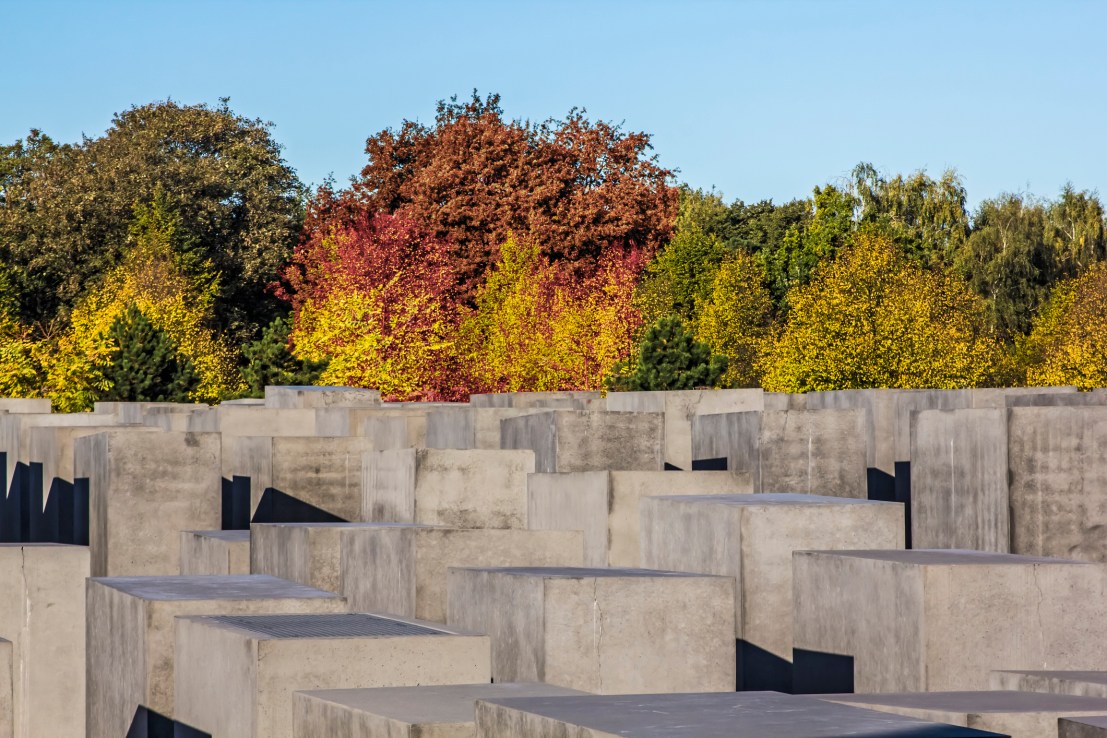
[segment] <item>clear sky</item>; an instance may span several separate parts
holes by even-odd
[[[35,127],[64,142],[104,132],[114,112],[158,99],[213,103],[227,95],[235,112],[271,121],[286,158],[305,182],[318,183],[331,172],[341,183],[362,168],[364,138],[405,118],[431,121],[436,99],[478,90],[500,92],[508,116],[534,119],[561,116],[573,106],[652,134],[659,161],[695,187],[716,187],[728,198],[786,200],[808,194],[814,185],[844,177],[858,161],[870,161],[885,173],[956,167],[965,179],[972,204],[1006,190],[1053,196],[1066,181],[1107,195],[1107,3],[1046,0],[1035,2],[959,0],[713,2],[464,0],[445,2],[238,1],[65,2],[0,0],[0,142],[9,143]]]

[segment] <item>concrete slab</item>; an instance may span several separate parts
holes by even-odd
[[[1107,715],[1102,716],[1073,718],[1061,718],[1058,722],[1058,738],[1107,738]]]
[[[738,583],[735,602],[735,636],[739,643],[739,688],[790,691],[792,686],[793,552],[803,550],[895,549],[904,546],[904,512],[901,504],[802,494],[649,497],[641,501],[641,560],[644,567],[730,576]]]
[[[544,411],[540,408],[486,408],[460,405],[455,407],[433,409],[427,415],[425,444],[427,448],[500,450],[501,446],[501,420],[533,414]]]
[[[370,738],[374,736],[387,736],[391,738],[476,738],[475,703],[480,699],[582,695],[577,691],[540,683],[481,684],[329,690],[298,692],[294,695],[294,738],[316,738],[320,736],[347,736],[351,738]]]
[[[535,471],[543,473],[593,471],[661,471],[664,467],[664,416],[660,413],[634,413],[592,412],[560,410],[501,420],[501,447],[505,449],[531,449],[535,455]]]
[[[226,575],[244,575],[250,573],[250,540],[251,532],[247,530],[214,530],[210,531],[182,531],[181,536],[181,576]]]
[[[1107,660],[1107,644],[1101,636],[1100,609],[1107,592],[1107,566],[1086,562],[973,551],[915,550],[908,551],[796,552],[793,558],[795,676],[811,680],[802,691],[872,692],[935,691],[986,689],[994,669],[1093,668]]]
[[[427,415],[432,409],[428,406],[411,405],[395,406],[384,405],[378,408],[321,408],[316,410],[316,433],[322,436],[356,436],[370,439],[374,449],[426,447]]]
[[[734,612],[734,582],[732,578],[634,569],[572,568],[473,568],[449,570],[446,621],[452,625],[487,633],[491,636],[494,681],[539,681],[596,693],[732,691],[735,685]]]
[[[675,471],[655,472],[613,471],[530,474],[527,481],[528,502],[527,525],[531,530],[581,530],[585,537],[585,566],[637,567],[641,565],[639,501],[650,496],[668,495],[736,494],[752,492],[752,483],[748,475],[731,474],[725,471]]]
[[[92,576],[174,575],[180,571],[180,532],[184,530],[205,530],[221,528],[220,467],[220,438],[215,433],[140,432],[117,430],[77,438],[74,443],[74,472],[77,478],[88,478],[89,506],[89,537]]]
[[[7,699],[11,707],[4,709],[4,690],[0,687],[0,720],[7,715],[16,736],[32,738],[82,738],[85,733],[84,709],[86,636],[84,627],[85,581],[89,572],[89,552],[86,547],[49,544],[0,544],[0,634],[8,640],[9,659]],[[0,681],[5,680],[3,664],[0,660]]]
[[[12,414],[29,414],[52,413],[52,401],[48,398],[0,398],[0,410]]]
[[[991,678],[991,687],[995,689],[1107,698],[1107,671],[1060,671],[1038,670],[1002,670],[993,672]]]
[[[490,450],[408,449],[367,452],[363,459],[362,497],[359,520],[370,522],[401,522],[467,528],[525,528],[527,507],[526,490],[526,475],[535,471],[535,455],[529,450],[494,451]]]
[[[930,722],[822,701],[813,698],[768,692],[746,692],[725,694],[662,694],[502,699],[482,700],[477,703],[476,716],[479,738],[562,738],[566,736],[594,738],[745,738],[839,738],[846,735],[861,738],[954,738],[997,737],[994,733]]]
[[[964,692],[947,692],[833,695],[819,697],[832,702],[938,722],[946,723],[1027,738],[1058,738],[1058,718],[1066,716],[1100,715],[1107,712],[1107,699],[1099,698],[1012,691],[968,691]]]
[[[362,504],[363,455],[376,449],[374,439],[362,437],[275,437],[270,440],[271,473],[268,485],[251,484],[251,511],[255,513],[265,488],[270,487],[346,520],[357,520]]]
[[[269,408],[286,409],[310,409],[332,407],[378,407],[382,403],[379,391],[370,389],[349,387],[307,386],[266,386],[265,391],[265,406]]]
[[[179,616],[209,614],[284,613],[311,613],[342,612],[346,601],[334,594],[268,576],[124,577],[88,579],[87,588],[87,738],[117,738],[125,733],[138,705],[142,705],[174,718],[174,619]]]
[[[602,393],[597,391],[555,391],[551,392],[513,392],[489,394],[475,394],[470,396],[470,406],[477,408],[516,408],[567,409],[578,410],[599,409],[603,402]]]
[[[176,626],[177,669],[175,678],[176,718],[216,736],[260,738],[291,738],[294,734],[293,692],[307,690],[450,684],[464,684],[490,680],[489,638],[417,621],[350,613],[306,616],[278,615],[178,618]]]
[[[0,638],[0,738],[14,738],[15,707],[14,698],[13,667],[13,645],[11,641]]]

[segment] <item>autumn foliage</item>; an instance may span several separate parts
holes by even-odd
[[[1097,262],[1081,276],[1058,285],[1050,302],[1034,324],[1033,329],[1021,348],[1027,367],[1026,383],[1030,386],[1073,385],[1084,390],[1107,386],[1107,266]]]

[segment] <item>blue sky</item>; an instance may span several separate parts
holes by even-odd
[[[844,176],[860,160],[870,161],[886,173],[956,167],[965,179],[972,203],[1006,190],[1053,196],[1066,181],[1107,195],[1107,43],[1107,2],[896,1],[656,2],[547,2],[460,0],[453,2],[206,2],[61,2],[0,0],[4,72],[0,77],[0,142],[9,143],[34,126],[65,142],[104,132],[116,110],[168,97],[190,104],[229,96],[236,112],[271,121],[286,158],[305,181],[319,183],[329,172],[342,182],[363,166],[365,137],[408,118],[432,121],[436,99],[473,90],[500,92],[508,115],[536,119],[562,115],[573,106],[652,134],[661,162],[693,186],[719,188],[727,198],[784,200],[808,194],[814,185]]]

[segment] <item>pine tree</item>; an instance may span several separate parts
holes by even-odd
[[[243,353],[248,363],[243,370],[243,376],[249,388],[248,397],[263,397],[266,385],[312,385],[327,366],[327,361],[320,362],[296,359],[289,350],[289,338],[291,330],[291,318],[279,317],[270,323],[263,332],[261,338],[245,347]]]
[[[697,341],[680,319],[674,316],[668,316],[660,319],[646,331],[641,345],[636,369],[624,380],[626,389],[636,391],[686,390],[704,386],[715,386],[727,369],[727,360],[724,356],[713,355],[707,344]]]
[[[132,306],[114,320],[107,334],[116,347],[112,353],[110,362],[103,370],[103,376],[111,385],[102,397],[105,401],[190,402],[190,394],[198,388],[201,381],[190,360],[179,354],[176,347],[166,333],[152,324],[136,306]]]

